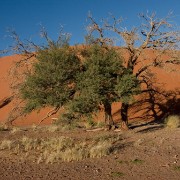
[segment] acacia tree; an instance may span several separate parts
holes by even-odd
[[[173,29],[173,25],[169,21],[171,13],[166,17],[161,19],[156,17],[155,13],[150,14],[140,14],[139,16],[142,21],[141,26],[133,28],[130,30],[121,26],[122,18],[117,19],[113,16],[110,17],[111,20],[104,20],[102,25],[96,22],[90,14],[89,17],[90,23],[88,27],[88,37],[91,37],[94,33],[98,37],[94,39],[94,43],[98,42],[103,46],[105,42],[113,42],[113,37],[106,37],[106,32],[110,31],[116,35],[116,37],[122,40],[124,44],[120,47],[128,54],[128,58],[124,60],[124,67],[128,70],[131,75],[135,75],[138,80],[140,86],[143,87],[143,84],[147,85],[146,90],[142,89],[141,93],[144,91],[152,91],[152,83],[151,81],[153,74],[150,69],[152,67],[157,67],[162,68],[169,64],[180,64],[179,58],[180,52],[178,47],[180,38],[179,31]],[[121,110],[122,126],[127,129],[128,127],[128,114],[129,102],[122,102]],[[151,58],[146,56],[147,50],[153,51],[155,57]],[[138,70],[135,70],[137,66],[139,66]],[[166,59],[162,58],[166,56]]]
[[[122,73],[122,62],[120,58],[117,54],[113,49],[109,50],[104,49],[97,45],[89,47],[86,51],[85,55],[86,54],[83,65],[83,70],[77,77],[78,81],[77,86],[78,94],[73,101],[71,106],[72,110],[81,114],[91,115],[94,112],[98,111],[100,105],[104,105],[105,115],[105,124],[114,125],[111,113],[111,104],[116,98],[114,91],[117,75]]]
[[[75,49],[69,47],[66,41],[58,45],[53,44],[49,47],[42,49],[38,50],[36,56],[37,62],[33,64],[32,69],[33,70],[32,74],[28,75],[25,81],[21,87],[21,94],[26,103],[25,112],[30,112],[34,110],[49,106],[54,108],[52,113],[55,113],[66,103],[72,99],[75,93],[76,75],[80,70],[80,61],[75,50]]]
[[[17,118],[35,109],[39,109],[46,106],[51,106],[52,110],[48,112],[46,116],[40,121],[40,123],[45,119],[50,116],[58,112],[61,106],[73,96],[74,91],[74,87],[73,82],[75,75],[80,67],[80,62],[76,52],[76,48],[71,48],[68,43],[70,38],[70,34],[64,33],[62,28],[60,32],[57,41],[51,40],[46,31],[42,26],[41,33],[41,37],[45,40],[43,45],[37,45],[32,41],[28,40],[22,41],[19,36],[15,31],[10,31],[11,36],[13,39],[14,44],[10,47],[8,51],[19,56],[19,59],[10,70],[9,74],[10,80],[10,87],[12,91],[13,103],[15,100],[15,105],[11,111],[8,118],[6,123],[11,124]]]
[[[95,45],[91,45],[84,50],[83,49],[83,54],[85,54],[82,66],[82,72],[79,73],[77,77],[77,94],[73,100],[70,107],[73,112],[79,113],[83,115],[92,115],[93,113],[98,111],[100,106],[103,106],[105,114],[105,124],[111,128],[114,123],[112,116],[111,107],[112,103],[118,101],[121,99],[131,100],[130,99],[137,89],[137,85],[135,77],[128,74],[122,65],[122,57],[118,54],[114,48],[106,46],[103,47],[97,44]],[[125,87],[129,90],[128,94],[124,87]]]

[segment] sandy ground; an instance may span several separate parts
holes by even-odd
[[[176,129],[168,129],[160,124],[150,124],[137,127],[127,132],[87,132],[83,130],[77,130],[69,132],[56,132],[52,133],[47,131],[33,131],[29,129],[26,131],[22,130],[17,132],[14,134],[8,131],[0,131],[0,142],[4,139],[18,139],[25,135],[25,136],[34,138],[37,137],[43,138],[53,136],[53,137],[66,136],[80,139],[93,137],[99,135],[113,134],[122,136],[122,137],[119,143],[121,144],[118,148],[118,152],[101,158],[88,158],[81,161],[63,162],[48,164],[42,163],[38,164],[35,162],[22,156],[14,155],[10,155],[4,151],[0,151],[0,179],[4,180],[21,179],[42,179],[47,180],[51,179],[58,180],[101,180],[119,179],[132,180],[144,180],[148,179],[153,180],[179,180],[180,174],[180,128]]]

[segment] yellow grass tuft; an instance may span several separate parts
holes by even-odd
[[[14,134],[20,131],[20,129],[21,128],[17,127],[14,126],[10,132],[13,134]]]
[[[51,132],[55,132],[59,131],[59,127],[56,125],[51,125],[48,127],[48,131]]]
[[[165,121],[166,127],[170,128],[174,128],[172,129],[177,128],[180,126],[180,116],[176,115],[171,115],[167,117]]]
[[[10,150],[11,149],[12,141],[10,140],[6,140],[6,139],[2,141],[0,145],[0,150],[6,150],[6,149]]]
[[[0,143],[0,150],[8,151],[6,152],[8,153],[10,149],[10,153],[23,156],[25,158],[33,159],[34,162],[41,163],[45,162],[46,163],[57,163],[60,161],[77,161],[82,160],[86,158],[99,158],[103,156],[105,156],[113,152],[115,147],[114,148],[114,143],[115,143],[120,140],[119,136],[115,136],[107,135],[105,134],[88,140],[88,141],[85,139],[81,140],[63,136],[57,137],[51,137],[43,139],[44,138],[32,138],[25,136],[24,135],[21,139],[15,140],[8,140],[6,139]]]
[[[75,160],[77,161],[82,160],[90,156],[89,155],[88,149],[86,149],[86,144],[84,143],[79,143],[81,144],[76,144],[75,146],[71,148],[67,148],[64,152],[61,153],[61,159],[64,161],[69,161],[67,162]]]
[[[99,142],[91,147],[90,152],[90,156],[91,158],[95,158],[95,157],[99,158],[103,156],[109,155],[111,151],[112,145],[109,141],[99,141]]]

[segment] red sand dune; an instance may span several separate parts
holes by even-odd
[[[13,65],[14,67],[14,62],[16,62],[20,57],[16,55],[12,56],[2,57],[0,59],[0,100],[4,99],[3,98],[11,96],[12,93],[9,86],[9,79],[8,72]],[[153,70],[157,75],[157,82],[162,83],[164,85],[159,87],[163,89],[167,92],[168,91],[175,91],[180,90],[180,68],[178,67],[176,68],[179,72],[169,72],[165,71],[167,70],[154,68]],[[14,123],[14,124],[19,125],[31,125],[40,121],[46,114],[50,109],[51,108],[42,109],[39,113],[35,112],[30,113],[30,114],[25,117],[18,118]],[[129,112],[130,116],[130,119],[137,120],[147,120],[148,117],[143,115],[143,114],[147,109],[148,111],[149,103],[144,102],[143,101],[144,105],[140,102],[140,104],[136,106],[132,106],[132,107]],[[0,108],[0,122],[3,122],[7,120],[9,113],[14,106],[16,106],[16,102],[14,99],[12,102],[2,108]],[[120,107],[120,103],[114,103],[112,108],[113,112],[113,116],[114,120],[119,120],[120,118],[119,111]],[[52,122],[52,118],[57,116],[59,115],[55,115],[43,121],[43,124],[48,124]],[[179,99],[176,99],[178,102],[176,106],[176,111],[178,107],[180,113],[180,106]],[[101,112],[99,116],[98,114],[98,119],[102,119],[103,117],[103,112]],[[147,112],[151,116],[153,112],[151,110]],[[142,100],[146,97],[137,98]],[[174,98],[179,98],[176,94]],[[158,109],[157,104],[155,108],[156,109]],[[158,99],[158,96],[154,97]],[[162,99],[160,100],[161,102],[159,103],[162,103]],[[152,56],[151,52],[149,55]],[[142,110],[139,109],[144,109]]]

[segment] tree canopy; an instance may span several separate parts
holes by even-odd
[[[55,107],[60,107],[73,98],[75,92],[75,88],[74,84],[75,82],[75,78],[77,74],[80,70],[80,60],[76,54],[75,50],[66,45],[61,47],[53,46],[48,48],[42,49],[37,52],[37,62],[34,63],[32,67],[33,71],[27,78],[23,84],[21,90],[22,98],[26,100],[25,112],[29,112],[33,110],[48,106]]]
[[[125,101],[130,101],[134,92],[138,89],[135,76],[129,75],[129,74],[124,67],[122,63],[123,59],[122,57],[113,47],[105,48],[99,45],[91,45],[87,50],[83,65],[83,71],[78,74],[77,79],[77,89],[78,95],[73,99],[72,104],[72,109],[76,112],[83,114],[91,114],[98,111],[100,105],[103,105],[105,113],[105,122],[110,125],[114,124],[113,123],[111,108],[112,102]]]

